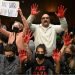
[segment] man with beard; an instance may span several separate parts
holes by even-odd
[[[60,25],[54,25],[50,23],[50,18],[49,14],[45,13],[42,15],[41,20],[41,24],[32,24],[33,19],[34,21],[35,15],[36,15],[40,12],[36,9],[38,9],[38,5],[34,4],[31,6],[31,14],[27,20],[29,24],[30,29],[33,31],[34,35],[34,39],[35,47],[36,47],[40,44],[45,44],[45,45],[47,49],[47,54],[46,55],[49,60],[50,58],[52,62],[52,57],[51,57],[54,49],[55,51],[56,48],[56,34],[61,32],[65,30],[67,28],[67,24],[66,20],[64,16],[65,14],[65,10],[67,10],[63,8],[65,7],[61,5],[62,6],[58,7],[58,11],[57,16],[58,16],[60,21]]]
[[[41,20],[41,24],[35,25],[37,24],[32,24],[33,19],[34,19],[36,14],[38,13],[37,8],[38,10],[38,6],[34,4],[33,4],[31,8],[31,14],[27,20],[29,24],[30,29],[34,32],[34,37],[35,41],[34,39],[35,45],[36,48],[38,46],[36,45],[43,44],[43,42],[46,46],[47,50],[47,56],[51,56],[52,55],[52,51],[56,48],[56,33],[60,33],[60,32],[65,30],[67,27],[67,23],[65,18],[64,17],[66,8],[65,10],[64,7],[65,6],[60,5],[62,6],[58,7],[58,11],[57,15],[59,18],[61,25],[54,25],[50,24],[50,18],[49,14],[45,13],[42,15]]]

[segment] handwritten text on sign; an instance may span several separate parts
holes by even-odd
[[[17,1],[1,1],[0,4],[0,15],[11,17],[17,17],[18,13],[17,11],[19,7],[19,2]]]

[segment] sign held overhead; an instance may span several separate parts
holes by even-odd
[[[19,1],[0,1],[0,15],[11,17],[17,17],[18,15],[18,11],[17,13],[19,6]]]

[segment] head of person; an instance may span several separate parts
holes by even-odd
[[[15,50],[12,46],[11,44],[7,44],[4,48],[4,54],[6,58],[8,61],[9,62],[13,62],[15,59]]]
[[[23,29],[23,24],[17,21],[16,20],[12,26],[13,33],[14,32],[16,32],[17,33],[22,31]]]
[[[44,13],[41,18],[41,22],[42,26],[47,28],[49,25],[50,21],[50,17],[48,13]]]
[[[39,44],[36,49],[36,58],[41,59],[39,60],[44,59],[46,52],[46,48],[44,44]]]
[[[71,44],[67,47],[66,47],[64,56],[65,56],[66,59],[75,57],[75,45]]]

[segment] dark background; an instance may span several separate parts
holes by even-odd
[[[19,1],[20,2],[20,6],[22,10],[25,17],[27,18],[30,14],[30,8],[33,3],[37,3],[39,7],[38,11],[39,9],[41,13],[42,12],[47,11],[50,13],[51,18],[51,22],[54,24],[59,24],[59,21],[57,17],[57,16],[53,13],[57,11],[57,7],[62,4],[62,6],[63,4],[66,9],[67,7],[67,10],[65,14],[66,19],[67,19],[69,30],[74,31],[75,29],[75,0],[6,0],[9,1]],[[15,19],[17,19],[21,20],[19,16],[17,18],[13,18],[9,17],[11,18],[7,17],[1,16],[2,22],[2,24],[6,25],[9,31],[11,28],[11,26]],[[37,16],[36,20],[34,20],[34,23],[40,23],[40,14],[41,14],[40,12]]]

